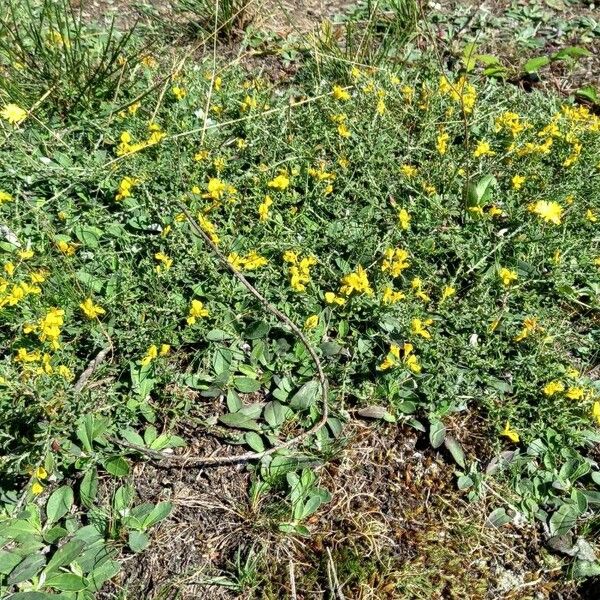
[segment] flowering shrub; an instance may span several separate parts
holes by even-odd
[[[323,359],[334,387],[330,399],[332,416],[317,436],[320,450],[330,446],[348,416],[342,407],[382,403],[391,419],[428,433],[435,448],[444,444],[457,464],[458,484],[474,499],[482,495],[489,480],[510,490],[509,507],[544,522],[556,536],[591,520],[599,502],[600,473],[589,449],[600,440],[600,393],[597,370],[600,251],[598,231],[600,212],[600,117],[585,106],[533,92],[528,95],[495,81],[445,73],[424,77],[425,68],[394,73],[352,68],[349,85],[332,82],[303,90],[310,98],[298,104],[261,78],[245,79],[241,69],[223,69],[218,79],[201,69],[178,73],[155,115],[151,96],[108,119],[101,133],[65,131],[62,145],[51,152],[52,133],[30,117],[30,108],[7,103],[0,111],[3,127],[12,135],[1,151],[8,168],[0,177],[0,215],[11,234],[2,240],[0,402],[3,419],[1,444],[5,514],[11,517],[17,493],[33,501],[57,483],[102,469],[118,477],[128,473],[127,456],[115,440],[123,430],[162,426],[170,431],[191,415],[206,417],[213,408],[185,401],[186,389],[227,400],[219,421],[234,439],[259,451],[319,421],[319,407],[310,384],[315,370],[305,351],[238,283],[189,227],[182,203],[229,262],[305,331]],[[481,416],[487,456],[480,456],[448,435],[445,424],[471,412]],[[95,369],[100,386],[75,390],[78,379],[99,351],[109,348],[111,357]],[[511,461],[491,475],[484,469],[491,456],[510,449]]]

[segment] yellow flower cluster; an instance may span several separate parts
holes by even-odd
[[[283,260],[290,265],[288,271],[290,279],[290,285],[293,290],[297,292],[303,292],[306,290],[306,286],[310,281],[310,268],[316,264],[317,264],[317,259],[313,256],[309,256],[302,258],[295,251],[289,250],[283,254]]]
[[[166,135],[161,129],[159,125],[155,123],[150,123],[148,127],[150,134],[147,139],[139,142],[133,142],[133,137],[129,131],[123,131],[120,137],[120,142],[117,147],[116,152],[116,156],[122,156],[138,152],[148,147],[158,144]]]
[[[354,293],[369,295],[373,295],[373,289],[371,288],[366,270],[360,265],[353,271],[342,277],[341,281],[342,285],[340,288],[340,294],[347,297]]]
[[[140,365],[144,367],[148,365],[159,356],[166,356],[170,353],[171,347],[169,344],[161,344],[160,350],[156,345],[152,344],[147,350],[145,355],[140,361]]]
[[[23,329],[24,333],[29,333],[33,332],[38,334],[38,337],[41,342],[50,344],[52,348],[56,349],[60,348],[59,340],[61,333],[61,329],[64,324],[64,310],[57,308],[50,308],[47,312],[37,323],[25,325]]]
[[[381,268],[383,272],[388,273],[393,277],[398,277],[402,272],[410,267],[410,263],[408,260],[409,254],[406,250],[399,248],[388,248],[385,252]]]
[[[198,300],[192,300],[186,320],[187,324],[191,326],[196,323],[198,318],[203,318],[209,316],[209,310],[205,307],[203,302]]]
[[[464,75],[460,77],[457,81],[453,83],[444,75],[441,75],[439,83],[439,90],[442,95],[448,96],[457,103],[460,104],[465,114],[470,114],[473,110],[477,97],[477,93],[475,87],[470,83],[469,83]]]
[[[414,348],[413,344],[407,342],[400,346],[397,344],[391,344],[388,354],[382,363],[378,366],[378,370],[383,371],[388,370],[401,364],[403,364],[411,371],[417,374],[421,372],[422,368],[417,356],[414,353]]]
[[[267,194],[264,199],[258,208],[259,217],[260,221],[265,221],[269,219],[270,213],[270,207],[272,206],[273,202],[272,198]]]
[[[255,270],[269,263],[265,257],[260,256],[256,251],[251,251],[246,256],[242,256],[235,252],[230,253],[227,260],[234,269],[238,271],[248,271]]]
[[[205,198],[209,198],[218,201],[226,198],[230,201],[234,200],[237,194],[237,189],[233,186],[217,178],[210,178],[207,187],[207,192],[202,196]]]
[[[134,178],[127,176],[120,181],[115,199],[116,201],[120,201],[124,199],[132,196],[132,188],[139,183],[139,179]]]
[[[216,231],[216,227],[209,219],[205,217],[201,214],[198,214],[198,220],[200,228],[207,234],[210,239],[214,244],[218,244],[220,241]]]

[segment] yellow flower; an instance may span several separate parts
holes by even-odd
[[[408,179],[411,179],[416,176],[418,171],[417,168],[409,164],[403,164],[400,168],[400,173],[401,171],[402,175]]]
[[[39,479],[42,480],[47,478],[48,474],[44,467],[40,466],[35,469],[34,476]]]
[[[61,240],[56,242],[56,246],[61,253],[67,256],[74,256],[76,249],[76,245]]]
[[[385,252],[381,268],[382,272],[389,272],[392,277],[398,277],[402,272],[404,270],[410,267],[410,263],[408,260],[409,254],[406,250],[398,248],[388,248]]]
[[[328,291],[329,292],[325,292],[324,296],[326,303],[331,304],[344,305],[346,301],[345,298],[336,295],[334,292]]]
[[[37,481],[33,483],[31,488],[32,494],[36,496],[40,494],[44,491],[44,487]]]
[[[440,302],[444,302],[447,299],[455,295],[456,293],[456,288],[450,285],[447,285],[443,288],[441,297]]]
[[[39,351],[30,352],[25,348],[21,347],[17,350],[17,354],[15,357],[16,362],[30,363],[37,362],[41,360],[41,356]]]
[[[6,273],[11,277],[14,273],[16,268],[14,264],[13,263],[9,261],[4,264],[3,268]]]
[[[140,366],[146,366],[156,359],[158,355],[158,350],[157,346],[153,344],[148,349],[145,356],[140,360]]]
[[[511,428],[510,424],[507,420],[504,428],[501,433],[501,435],[506,437],[512,441],[512,442],[517,443],[521,440],[520,439],[518,432]]]
[[[230,265],[237,271],[243,270],[244,262],[243,258],[237,252],[233,252],[228,255],[227,260]]]
[[[120,201],[124,199],[132,196],[132,190],[133,186],[138,184],[139,180],[135,178],[127,176],[120,181],[115,199],[116,201]]]
[[[198,300],[192,300],[188,316],[186,320],[188,325],[194,325],[198,318],[203,318],[209,316],[209,309],[205,308],[204,303]]]
[[[258,104],[257,99],[252,96],[246,95],[243,101],[242,102],[240,107],[242,111],[246,111],[257,108]]]
[[[209,155],[210,154],[208,150],[201,150],[197,152],[196,152],[193,157],[195,161],[200,162],[207,159]]]
[[[166,356],[170,354],[171,348],[170,344],[166,344],[164,343],[160,345],[159,355],[162,356]]]
[[[573,400],[580,400],[584,398],[584,389],[580,387],[569,387],[566,393],[566,397]]]
[[[317,327],[319,323],[319,316],[317,315],[311,315],[305,320],[304,327],[307,329],[313,329]]]
[[[503,267],[499,271],[499,276],[504,286],[510,286],[512,282],[517,280],[518,276],[516,272],[507,268]]]
[[[342,101],[346,101],[350,99],[351,96],[350,96],[349,92],[344,89],[340,86],[338,85],[334,85],[332,89],[332,95],[334,99]]]
[[[18,256],[23,260],[27,260],[31,259],[34,255],[34,251],[30,249],[25,249],[27,250],[19,250],[18,252]]]
[[[237,193],[237,189],[233,186],[224,182],[218,178],[210,178],[207,187],[207,193],[203,195],[203,197],[215,200],[220,200],[226,197],[231,201]]]
[[[3,108],[0,112],[0,116],[11,124],[16,125],[23,121],[27,116],[28,113],[17,105],[13,103],[9,103],[3,107]]]
[[[514,337],[514,341],[519,342],[523,340],[538,329],[538,323],[536,317],[528,317],[524,319],[521,331]]]
[[[598,219],[596,215],[591,209],[587,209],[585,216],[585,218],[589,221],[593,223],[597,222]]]
[[[244,268],[247,270],[254,270],[259,268],[267,264],[268,260],[264,257],[260,256],[256,251],[252,251],[243,258],[244,262]]]
[[[379,115],[383,115],[386,111],[386,107],[385,102],[383,98],[379,98],[376,107],[376,111]]]
[[[442,131],[438,135],[436,141],[436,148],[439,154],[443,155],[447,152],[447,148],[449,139],[449,133]]]
[[[12,195],[2,190],[0,190],[0,205],[1,205],[6,202],[12,201],[13,199]]]
[[[424,321],[418,318],[414,318],[411,322],[411,332],[416,335],[418,335],[426,339],[431,339],[431,333],[424,328],[429,326],[433,323],[433,319],[427,319]]]
[[[343,138],[348,138],[352,135],[349,129],[346,125],[345,123],[340,123],[337,128],[338,134]]]
[[[542,219],[547,222],[557,225],[561,224],[561,219],[563,210],[560,204],[554,201],[546,201],[540,200],[529,205],[528,210],[533,213],[538,215]]]
[[[405,343],[401,349],[403,354],[403,361],[406,366],[413,372],[417,374],[421,372],[422,368],[418,359],[416,355],[413,353],[414,347],[411,343]]]
[[[282,191],[288,188],[290,181],[288,177],[285,174],[281,174],[276,177],[267,183],[268,187],[273,189],[282,190]]]
[[[411,217],[407,210],[403,208],[399,210],[398,214],[398,218],[401,229],[406,230],[408,229],[410,225]]]
[[[428,302],[432,299],[422,290],[423,283],[420,277],[415,277],[411,282],[411,286],[414,292],[415,296],[424,302]]]
[[[399,291],[395,291],[388,285],[384,290],[382,301],[385,304],[394,304],[405,298],[405,294]]]
[[[87,298],[84,302],[79,305],[82,310],[87,318],[92,319],[96,319],[100,315],[105,314],[105,309],[100,306],[95,304],[91,298]]]
[[[491,156],[497,153],[493,152],[488,141],[480,140],[477,145],[472,155],[477,158],[483,156]]]
[[[595,401],[592,408],[592,418],[596,421],[599,426],[600,424],[600,401]]]
[[[267,195],[259,206],[258,210],[259,216],[260,221],[266,221],[270,214],[270,208],[273,203],[273,201],[271,197]]]
[[[202,215],[198,213],[198,221],[201,229],[207,234],[210,239],[215,245],[219,243],[220,239],[217,234],[215,225]]]
[[[547,396],[550,397],[565,390],[565,386],[562,382],[557,380],[553,380],[545,385],[543,389],[543,393]]]
[[[527,179],[523,176],[519,175],[516,175],[512,177],[511,182],[513,190],[517,190],[521,189],[526,180]]]
[[[497,206],[493,205],[488,209],[488,212],[489,216],[493,218],[493,217],[502,215],[503,212],[501,208]]]
[[[40,341],[44,342],[48,341],[54,349],[58,349],[60,346],[58,342],[61,332],[61,328],[64,323],[64,310],[52,307],[38,323]]]
[[[162,252],[157,252],[154,257],[160,264],[155,267],[156,271],[159,273],[163,271],[167,271],[171,268],[173,261],[169,256]]]
[[[173,95],[176,99],[178,101],[182,100],[187,94],[187,92],[182,88],[178,86],[173,86],[171,90],[171,91]]]
[[[71,380],[75,377],[74,376],[73,372],[67,366],[63,365],[59,365],[57,369],[58,374],[62,377],[67,380]]]
[[[340,293],[346,296],[348,296],[354,292],[361,294],[372,295],[373,291],[369,283],[367,273],[363,267],[359,265],[354,271],[344,276],[341,281],[342,285],[340,289]]]
[[[506,112],[495,119],[495,130],[497,133],[506,128],[511,133],[512,137],[516,137],[521,132],[525,129],[525,125],[521,124],[520,117],[517,113],[511,112]]]

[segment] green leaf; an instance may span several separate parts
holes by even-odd
[[[49,574],[61,567],[72,563],[82,552],[86,545],[82,540],[73,539],[62,546],[54,553],[44,570],[45,573]]]
[[[465,467],[465,456],[461,445],[455,438],[450,436],[446,436],[444,440],[444,444],[458,465],[464,469]]]
[[[107,472],[115,476],[120,477],[124,477],[130,473],[130,468],[129,464],[126,459],[121,456],[114,456],[104,461],[103,465]]]
[[[42,592],[34,591],[29,591],[25,592],[19,592],[10,596],[10,600],[55,600],[61,597],[55,594],[51,594]]]
[[[213,358],[213,367],[216,374],[219,375],[230,370],[231,365],[233,357],[232,353],[229,349],[225,348],[217,348]]]
[[[496,509],[488,516],[487,523],[490,526],[494,527],[499,528],[508,523],[512,521],[511,517],[507,514],[505,508],[501,507]]]
[[[225,340],[232,339],[232,335],[222,330],[218,329],[213,329],[206,334],[206,339],[210,341],[221,341]]]
[[[444,442],[446,434],[446,429],[443,423],[439,420],[434,420],[430,422],[429,437],[430,443],[433,448],[437,448],[441,446]]]
[[[237,412],[244,406],[239,396],[235,390],[228,390],[227,395],[226,401],[229,412]]]
[[[72,488],[69,486],[61,486],[51,494],[47,502],[46,507],[47,523],[51,524],[57,521],[69,512],[74,500],[74,496]]]
[[[240,412],[230,413],[220,416],[219,420],[222,424],[233,428],[260,431],[260,428],[256,421]]]
[[[470,183],[468,190],[467,197],[468,207],[483,206],[491,201],[491,197],[493,189],[497,184],[497,181],[494,175],[489,174],[484,176],[476,183]]]
[[[263,441],[260,435],[252,431],[244,435],[245,442],[250,446],[250,448],[256,452],[264,452],[265,448]]]
[[[114,577],[119,571],[121,566],[120,563],[114,560],[109,560],[93,570],[88,576],[88,579],[93,590],[99,590],[106,581]]]
[[[48,577],[46,580],[45,585],[61,591],[74,592],[85,590],[88,586],[86,580],[82,577],[73,573],[61,573]]]
[[[600,104],[600,97],[596,88],[592,86],[584,86],[575,92],[576,96],[583,98],[595,104]]]
[[[268,402],[265,406],[263,415],[265,420],[269,426],[275,429],[282,425],[285,420],[285,413],[284,409],[282,405],[279,401],[276,400]]]
[[[10,586],[29,580],[40,572],[46,562],[44,555],[38,554],[32,554],[23,559],[11,572],[7,580],[7,584]]]
[[[234,377],[234,385],[237,390],[242,393],[253,393],[257,391],[261,388],[261,384],[258,380],[247,377]]]
[[[148,515],[143,521],[143,528],[146,529],[154,525],[169,516],[172,510],[172,504],[169,502],[159,502],[151,511]]]
[[[83,271],[78,271],[76,274],[77,279],[85,286],[96,293],[101,293],[105,281],[87,272]]]
[[[92,466],[85,474],[80,484],[79,493],[82,504],[87,507],[91,507],[97,495],[98,489],[98,477],[96,468]]]
[[[130,531],[128,537],[128,544],[130,548],[134,552],[139,552],[143,550],[147,547],[149,543],[149,539],[146,533],[139,531]]]
[[[551,535],[558,536],[568,533],[575,525],[579,514],[577,510],[574,506],[567,504],[562,504],[556,512],[554,512],[550,518],[548,523]]]
[[[270,327],[268,323],[263,321],[256,321],[250,325],[244,334],[244,337],[248,339],[260,339],[265,337],[269,334]]]
[[[294,395],[289,402],[290,407],[295,410],[305,410],[314,404],[319,393],[320,387],[320,383],[316,380],[310,380],[301,387]]]
[[[96,227],[92,226],[80,226],[82,225],[74,227],[74,232],[76,236],[83,245],[93,249],[98,247],[100,238],[102,234],[102,230]]]
[[[572,577],[577,579],[584,578],[599,576],[600,574],[600,562],[596,561],[576,560],[573,565],[571,573]]]
[[[587,57],[592,55],[592,53],[586,49],[581,47],[576,46],[572,46],[561,49],[551,57],[555,60],[559,60],[567,58],[576,59]]]
[[[535,73],[541,68],[549,64],[551,61],[550,57],[546,56],[538,56],[540,57],[535,57],[527,61],[523,66],[523,71],[526,73]]]
[[[0,574],[7,574],[11,572],[15,567],[15,566],[21,562],[22,558],[18,553],[2,550],[0,552]]]

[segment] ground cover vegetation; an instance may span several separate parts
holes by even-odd
[[[201,36],[202,54],[179,48],[164,54],[137,34],[85,23],[66,2],[10,2],[2,23],[0,82],[1,157],[0,190],[0,309],[2,349],[0,363],[0,596],[10,598],[92,598],[119,574],[124,557],[151,551],[153,532],[174,510],[169,498],[150,502],[135,488],[139,464],[178,460],[209,451],[198,439],[219,440],[218,455],[254,452],[260,457],[242,464],[249,477],[248,501],[265,530],[281,538],[311,540],[311,528],[339,493],[326,467],[340,458],[356,418],[368,418],[384,437],[412,431],[439,453],[458,496],[485,509],[485,525],[499,535],[530,523],[554,552],[552,567],[564,580],[598,576],[600,389],[598,378],[600,271],[600,117],[592,86],[567,96],[513,84],[506,66],[472,42],[461,48],[450,68],[439,52],[408,41],[429,31],[422,7],[402,2],[401,21],[346,44],[325,27],[283,58],[298,65],[283,83],[238,60],[219,60],[217,46],[233,34],[234,11]],[[368,596],[363,585],[382,565],[342,551],[336,558],[350,597],[418,597],[404,575]],[[211,579],[246,597],[272,597],[253,553],[237,557],[235,581],[222,574]],[[299,327],[318,356],[330,385],[324,418],[318,365],[301,338],[246,289],[234,270]],[[554,62],[580,61],[588,50],[570,46],[518,71],[531,74]],[[332,597],[343,587],[330,569]],[[441,586],[424,596],[457,592]],[[295,436],[303,438],[295,446],[279,448]]]

